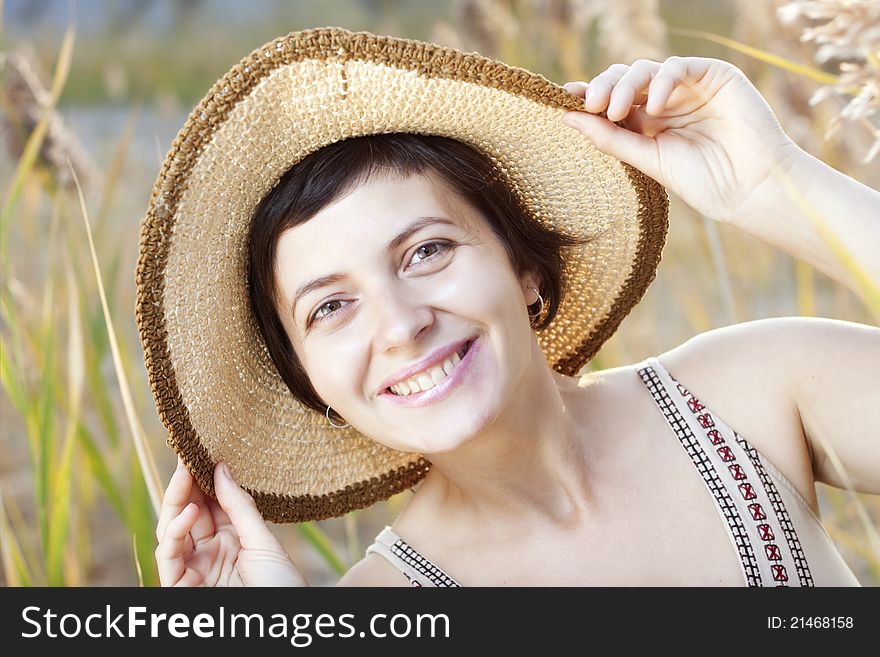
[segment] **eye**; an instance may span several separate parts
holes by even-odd
[[[444,241],[432,241],[421,245],[414,251],[413,258],[409,261],[413,263],[415,259],[419,262],[424,262],[435,258],[438,254],[446,251],[451,247],[451,243]]]
[[[342,300],[334,299],[326,302],[320,305],[311,316],[309,320],[309,326],[313,323],[323,321],[331,315],[335,314],[336,310],[331,310],[328,312],[322,312],[326,309],[336,303],[341,303]]]

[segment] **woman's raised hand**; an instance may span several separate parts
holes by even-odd
[[[779,186],[777,171],[785,171],[802,151],[784,132],[768,104],[738,67],[722,60],[693,57],[670,57],[662,63],[649,60],[638,60],[630,66],[615,64],[589,82],[570,82],[564,86],[571,94],[584,99],[584,111],[565,113],[563,120],[589,137],[600,150],[634,166],[662,184],[703,215],[711,219],[736,224],[767,208]],[[594,113],[606,111],[607,119]],[[613,121],[621,121],[625,127],[616,126]]]
[[[165,493],[157,526],[158,545],[155,554],[161,586],[308,586],[307,582],[261,516],[251,496],[234,481],[225,463],[218,463],[214,471],[214,481],[217,500],[206,497],[183,464],[179,463]]]

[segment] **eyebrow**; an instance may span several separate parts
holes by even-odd
[[[420,217],[391,240],[385,248],[386,253],[394,251],[413,234],[430,225],[437,224],[444,224],[455,226],[455,222],[443,217]],[[293,297],[290,309],[290,315],[295,316],[296,303],[304,296],[313,291],[340,281],[346,277],[345,273],[336,272],[312,280],[299,287]]]

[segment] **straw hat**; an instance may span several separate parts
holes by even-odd
[[[295,522],[339,516],[410,488],[426,474],[431,464],[421,455],[388,449],[351,428],[333,429],[325,417],[295,401],[272,363],[248,304],[246,253],[247,224],[260,201],[290,167],[315,150],[342,139],[376,133],[407,132],[448,136],[472,145],[490,157],[535,219],[570,233],[595,236],[591,243],[566,255],[564,275],[570,289],[551,325],[537,336],[551,367],[574,377],[636,304],[654,277],[667,231],[668,197],[663,187],[632,167],[598,151],[585,136],[560,122],[561,113],[582,108],[581,101],[540,75],[489,58],[427,43],[329,27],[292,33],[253,51],[218,81],[190,115],[171,148],[154,187],[140,235],[136,313],[151,388],[171,446],[185,462],[203,490],[213,495],[213,466],[220,459],[228,462],[237,481],[252,495],[266,520]]]

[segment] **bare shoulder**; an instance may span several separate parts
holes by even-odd
[[[338,582],[336,586],[361,587],[385,587],[412,586],[406,576],[380,555],[371,552],[351,567]]]
[[[757,390],[763,393],[772,393],[767,389],[771,384],[778,393],[786,393],[792,398],[804,391],[796,389],[800,381],[819,375],[830,381],[839,381],[853,374],[853,363],[860,361],[876,362],[880,355],[880,328],[841,320],[812,317],[781,317],[745,322],[704,332],[658,357],[667,369],[703,379],[711,379],[726,387],[738,384],[758,385]]]
[[[804,432],[793,385],[798,367],[807,362],[814,352],[837,336],[843,341],[851,332],[860,330],[861,325],[818,318],[784,317],[745,322],[705,332],[657,357],[670,373],[776,466],[792,483],[814,510],[818,510],[815,488],[814,455]]]
[[[850,337],[867,335],[880,333],[879,328],[853,322],[829,318],[792,316],[753,320],[715,329],[698,334],[679,347],[667,353],[701,350],[732,346],[748,346],[753,350],[769,352],[771,356],[785,357],[786,352],[778,350],[786,344],[791,345],[788,351],[809,344],[817,344],[822,341],[836,340],[845,340]]]

